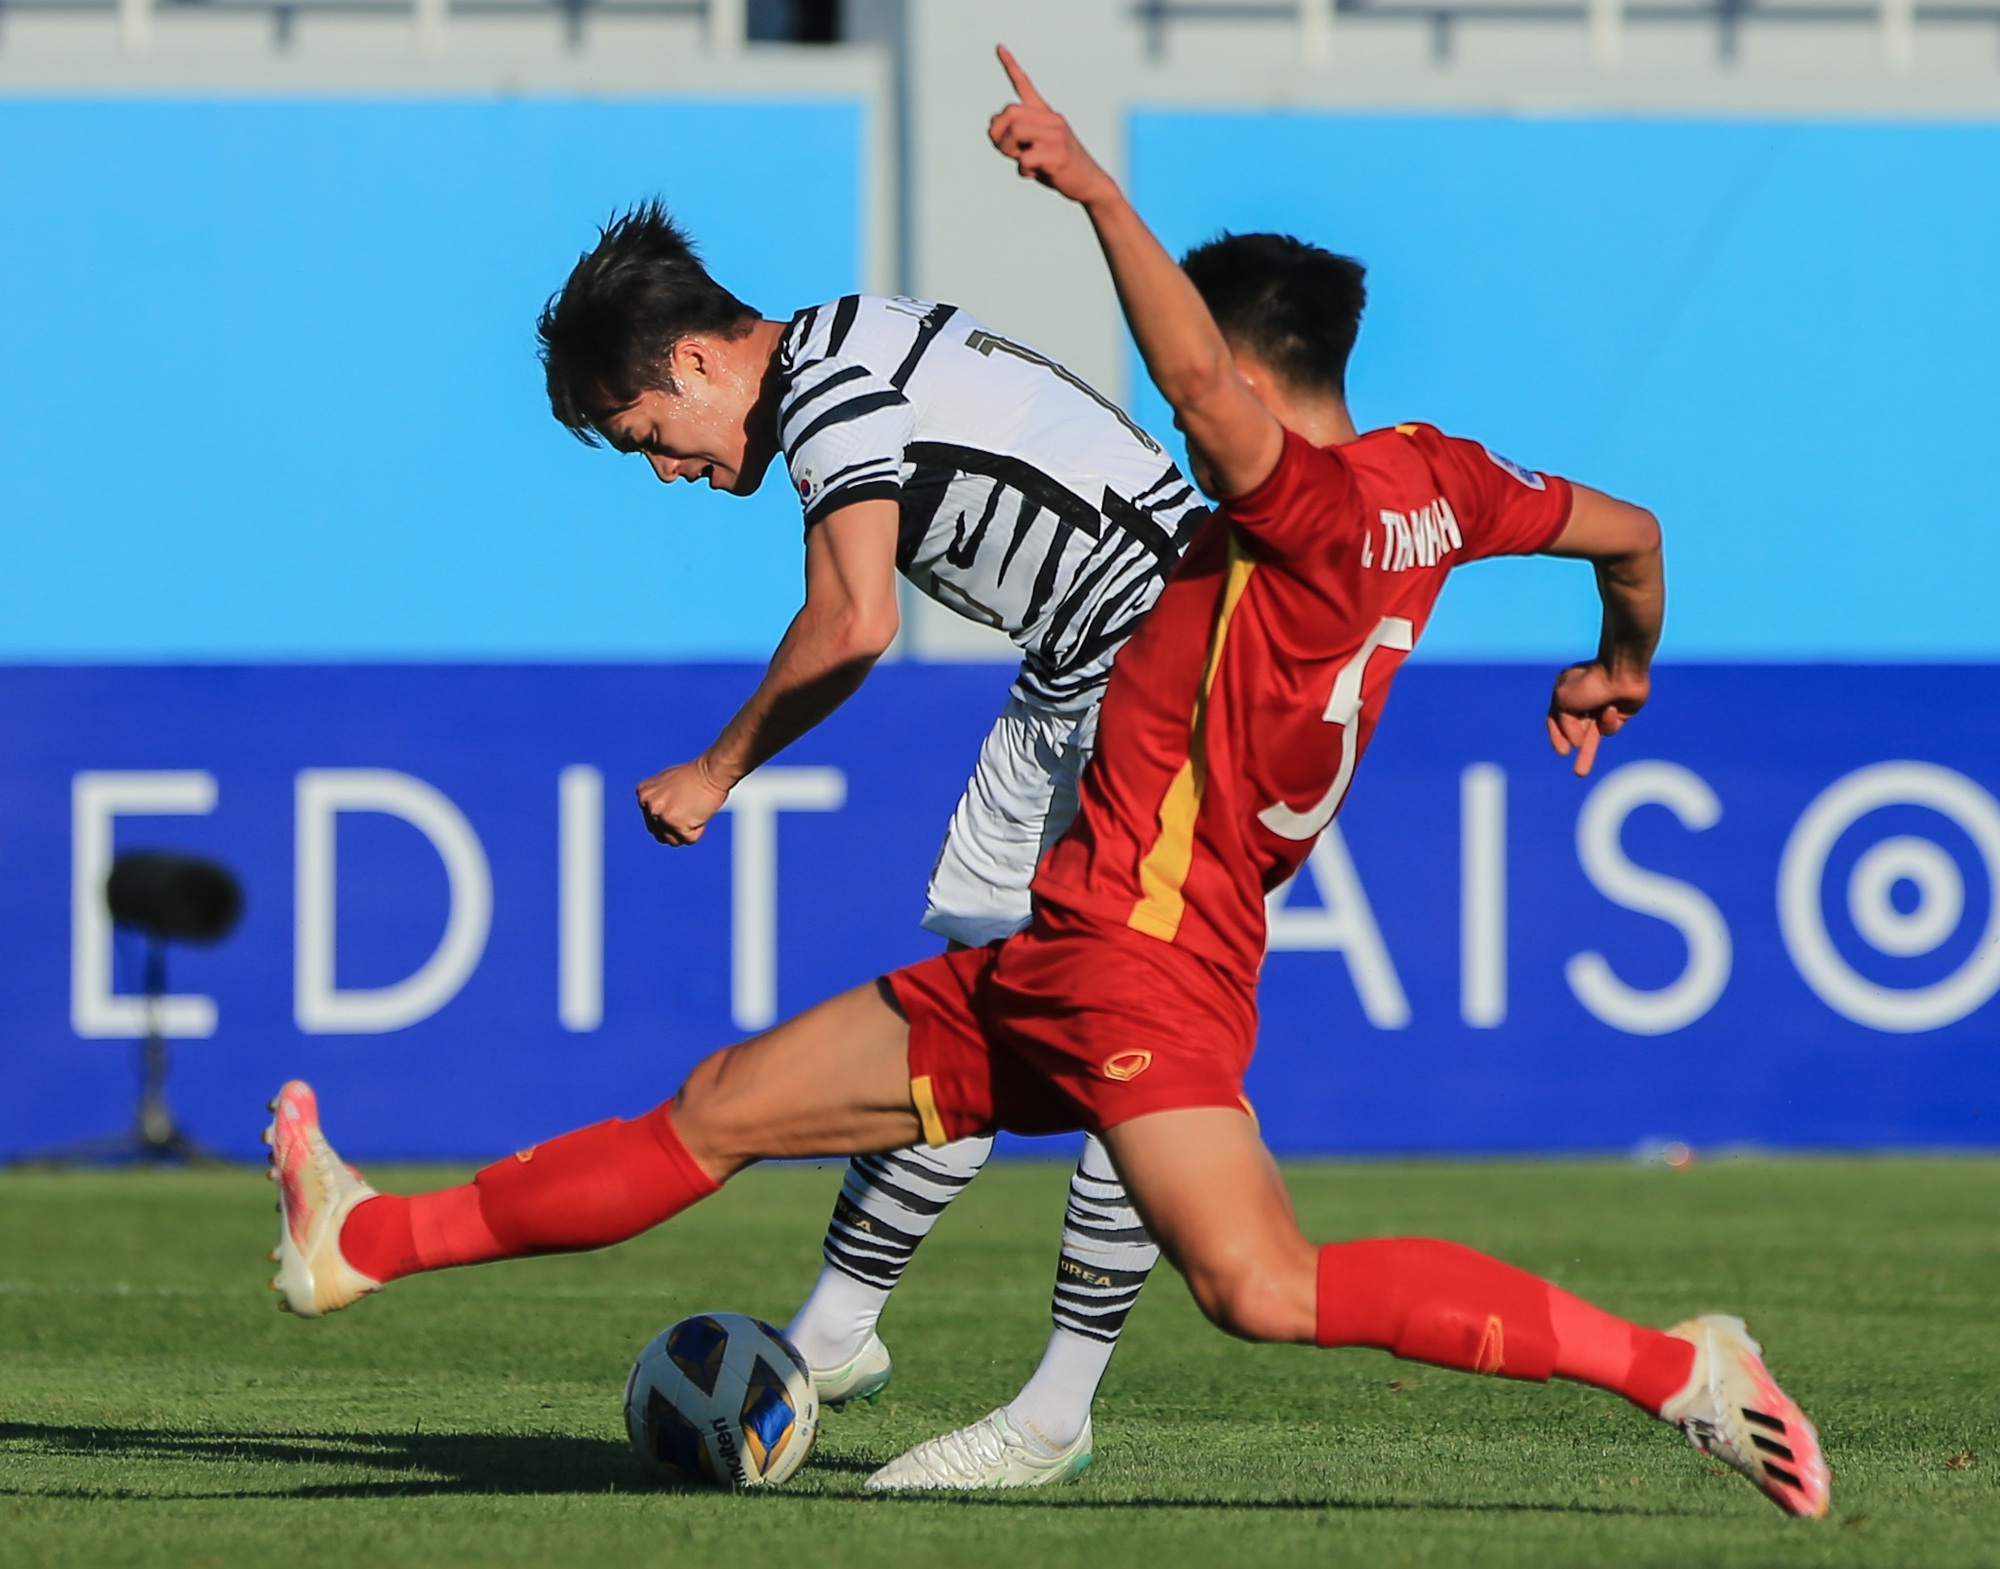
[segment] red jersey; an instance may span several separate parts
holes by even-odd
[[[1265,896],[1295,873],[1344,797],[1399,666],[1420,635],[1450,569],[1466,560],[1545,549],[1568,522],[1572,490],[1565,480],[1531,472],[1427,425],[1403,425],[1322,450],[1289,431],[1277,469],[1254,491],[1226,503],[1200,533],[1151,613],[1117,658],[1102,710],[1096,753],[1083,777],[1077,821],[1044,859],[1033,885],[1037,903],[1176,944],[1241,975],[1256,976],[1266,947]]]

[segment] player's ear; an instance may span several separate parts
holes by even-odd
[[[690,382],[705,382],[713,378],[716,366],[714,354],[709,344],[698,338],[682,338],[674,346],[668,359],[675,384],[684,387]]]

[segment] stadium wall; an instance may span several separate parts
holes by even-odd
[[[373,1155],[479,1156],[658,1098],[700,1050],[929,948],[914,924],[930,856],[1007,672],[928,663],[919,637],[698,850],[661,851],[630,821],[630,783],[702,744],[743,695],[797,600],[798,520],[780,487],[748,503],[658,487],[638,464],[570,443],[545,417],[532,359],[531,318],[606,210],[661,189],[691,218],[724,279],[776,315],[872,278],[870,113],[863,99],[727,100],[16,99],[0,102],[0,282],[14,302],[0,335],[0,1155],[115,1126],[130,1099],[131,960],[90,917],[107,850],[150,844],[214,852],[245,876],[251,914],[227,945],[176,957],[177,1100],[199,1135],[246,1155],[267,1083],[306,1070],[352,1107]],[[1995,250],[1994,127],[1155,112],[1130,120],[1133,186],[1172,244],[1227,226],[1291,226],[1370,260],[1377,297],[1353,386],[1364,419],[1430,418],[1655,505],[1670,529],[1675,605],[1657,704],[1584,786],[1540,749],[1547,666],[1589,647],[1589,574],[1564,564],[1492,564],[1455,581],[1341,821],[1279,920],[1254,1097],[1286,1150],[1617,1148],[1648,1137],[1800,1145],[1988,1145],[2000,938],[1993,446],[1985,437],[2000,336],[1983,268]],[[446,1136],[424,1114],[449,1091],[466,1116]],[[996,224],[992,266],[1027,240]]]

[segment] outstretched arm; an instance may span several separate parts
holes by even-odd
[[[1594,564],[1603,613],[1599,652],[1595,660],[1565,669],[1556,681],[1547,720],[1551,742],[1560,756],[1575,754],[1574,772],[1580,777],[1590,773],[1602,737],[1614,734],[1643,706],[1650,693],[1650,663],[1661,633],[1666,602],[1660,529],[1652,513],[1583,486],[1574,486],[1570,521],[1545,553],[1589,560]]]
[[[1020,99],[992,118],[988,134],[998,150],[1015,161],[1023,178],[1034,178],[1084,207],[1097,233],[1127,319],[1153,382],[1175,410],[1178,424],[1211,477],[1215,492],[1224,498],[1250,492],[1273,472],[1283,451],[1284,430],[1237,374],[1232,354],[1200,294],[1129,203],[1115,181],[1082,146],[1064,118],[1047,104],[1005,46],[997,52]]]
[[[898,629],[895,556],[899,511],[896,501],[876,499],[836,509],[810,531],[806,550],[806,601],[788,629],[755,692],[702,755],[642,781],[636,793],[650,833],[664,845],[694,844],[739,780],[822,721],[858,689]]]

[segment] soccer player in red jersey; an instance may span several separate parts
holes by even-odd
[[[1315,1245],[1304,1237],[1240,1088],[1254,1043],[1266,893],[1295,871],[1340,804],[1388,691],[1452,566],[1482,556],[1539,551],[1591,560],[1605,608],[1600,654],[1559,676],[1548,716],[1553,743],[1587,773],[1597,746],[1643,704],[1664,601],[1657,528],[1647,513],[1415,424],[1358,435],[1340,384],[1361,303],[1358,266],[1276,235],[1224,239],[1177,266],[1004,51],[1020,99],[993,120],[992,140],[1022,171],[1083,205],[1094,223],[1149,372],[1175,409],[1205,487],[1224,503],[1115,667],[1076,824],[1041,865],[1030,929],[1001,943],[939,956],[852,991],[699,1064],[676,1097],[638,1120],[599,1123],[495,1163],[463,1187],[407,1198],[378,1195],[342,1164],[322,1134],[310,1088],[286,1085],[269,1135],[283,1208],[277,1285],[295,1312],[322,1314],[419,1269],[608,1245],[671,1218],[757,1159],[884,1150],[994,1130],[1099,1133],[1150,1230],[1213,1323],[1243,1339],[1382,1349],[1449,1368],[1537,1381],[1561,1376],[1611,1390],[1675,1425],[1794,1515],[1823,1516],[1830,1483],[1813,1426],[1772,1378],[1739,1320],[1708,1314],[1661,1332],[1616,1318],[1547,1282],[1458,1244],[1414,1237]],[[941,1477],[987,1457],[950,1451],[981,1441],[971,1427],[903,1457]]]

